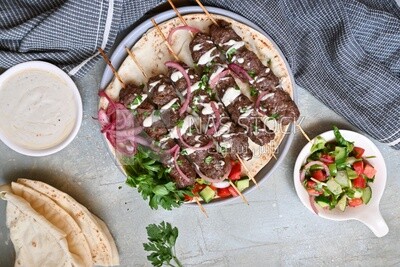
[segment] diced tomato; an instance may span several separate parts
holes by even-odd
[[[323,161],[325,163],[330,164],[335,162],[335,161],[334,157],[328,154],[322,154],[320,158],[322,162]]]
[[[307,188],[310,189],[314,189],[316,185],[316,182],[315,182],[311,180],[310,180],[308,181],[307,182]]]
[[[235,180],[239,180],[241,177],[241,166],[240,162],[236,161],[231,161],[232,168],[230,173],[228,177],[229,177],[229,179],[233,181]]]
[[[355,157],[355,158],[360,159],[362,156],[365,150],[363,148],[359,147],[354,147],[353,149],[353,153]]]
[[[348,202],[348,205],[351,207],[356,207],[362,204],[363,202],[361,198],[354,198],[352,200],[351,198]]]
[[[353,187],[358,188],[365,188],[366,186],[366,181],[360,174],[357,178],[352,180]]]
[[[193,188],[192,191],[193,194],[196,195],[207,186],[204,184],[200,184],[196,183]]]
[[[319,181],[325,181],[326,179],[326,175],[324,174],[322,170],[314,170],[316,171],[312,171],[311,174],[312,177]]]
[[[323,193],[315,189],[311,188],[310,188],[308,189],[307,190],[308,194],[312,196],[318,196],[322,194]]]
[[[186,201],[190,201],[194,198],[188,195],[184,195],[184,200]]]
[[[217,195],[222,198],[223,198],[231,196],[231,191],[230,193],[229,187],[225,188],[218,188],[217,191]]]
[[[363,173],[364,169],[364,165],[363,161],[357,161],[353,163],[353,168],[359,176],[360,175]]]
[[[208,185],[212,190],[216,191],[218,189],[216,187],[211,184],[209,185]]]
[[[232,196],[235,197],[239,196],[239,195],[235,189],[231,186],[229,187],[228,188],[228,189]]]
[[[365,176],[366,176],[370,179],[371,179],[375,176],[376,172],[375,168],[370,165],[371,164],[366,164],[364,169],[363,174],[365,174]]]

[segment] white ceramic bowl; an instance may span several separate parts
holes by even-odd
[[[339,221],[348,220],[356,220],[360,221],[370,228],[377,237],[381,237],[387,234],[389,230],[387,225],[382,216],[379,209],[379,203],[385,188],[387,176],[386,166],[382,155],[373,142],[366,137],[358,133],[347,130],[340,130],[340,132],[347,141],[354,142],[354,145],[365,149],[364,156],[375,156],[375,158],[369,158],[368,160],[377,171],[374,182],[370,184],[372,191],[372,196],[368,204],[352,208],[353,207],[347,207],[345,211],[343,212],[336,208],[332,210],[326,210],[315,204],[319,216],[327,219]],[[296,161],[294,169],[294,183],[297,194],[302,202],[311,212],[315,214],[311,205],[309,196],[306,190],[300,180],[300,173],[301,167],[305,164],[307,157],[311,154],[310,150],[314,140],[313,138],[301,151]],[[329,142],[335,139],[333,131],[329,131],[319,135]]]
[[[30,156],[46,156],[58,152],[67,146],[74,138],[77,134],[81,125],[82,119],[82,101],[78,89],[73,81],[63,70],[52,64],[40,61],[31,61],[16,65],[6,71],[0,75],[0,89],[7,79],[22,71],[39,70],[45,71],[57,76],[72,92],[74,105],[76,109],[74,123],[71,131],[62,137],[61,141],[49,147],[41,149],[33,149],[23,146],[12,140],[3,132],[4,127],[10,127],[7,125],[0,125],[0,139],[10,148],[19,153]],[[63,105],[65,103],[59,103],[59,105]]]

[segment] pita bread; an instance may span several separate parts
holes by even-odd
[[[88,243],[92,257],[92,260],[95,265],[106,266],[119,265],[119,255],[114,241],[106,225],[98,218],[92,214],[89,210],[67,194],[43,182],[19,178],[17,182],[33,189],[48,197],[69,214],[75,221],[82,231]]]
[[[16,253],[16,257],[15,266],[28,266],[37,267],[47,266],[51,267],[64,266],[85,266],[85,263],[78,257],[69,251],[65,233],[53,225],[40,214],[35,211],[25,199],[11,193],[11,191],[2,191],[0,194],[1,198],[7,201],[7,206],[6,210],[7,216],[6,224],[10,231],[10,237],[14,245]]]
[[[246,43],[246,46],[256,54],[265,65],[270,61],[270,67],[274,74],[279,78],[283,90],[289,93],[293,99],[294,84],[284,60],[275,46],[267,37],[250,27],[244,24],[227,17],[213,14],[214,19],[222,19],[230,23],[232,27],[243,39]],[[154,28],[147,31],[135,44],[131,49],[148,78],[159,73],[167,73],[167,69],[164,64],[167,61],[174,60],[158,31]],[[281,126],[276,124],[268,126],[274,126],[275,135],[275,139],[268,144],[263,146],[256,145],[249,139],[249,146],[252,150],[254,155],[252,159],[245,162],[246,166],[250,171],[250,175],[255,176],[271,159],[276,149],[282,141],[290,126]],[[183,31],[177,31],[173,37],[173,50],[183,62],[192,67],[194,66],[189,47],[191,36],[189,32]],[[148,81],[133,60],[128,56],[123,62],[118,70],[118,72],[124,82],[132,82],[139,85]],[[205,14],[191,14],[183,16],[188,25],[195,27],[206,33],[209,27],[212,23]],[[113,99],[117,101],[120,91],[122,88],[121,83],[116,79],[113,80],[104,91]],[[166,37],[173,28],[183,25],[178,18],[174,18],[158,25]],[[99,107],[106,108],[109,102],[104,98],[100,99]],[[249,88],[245,84],[241,89],[245,95],[249,95]],[[115,151],[109,143],[108,143],[111,151]]]
[[[77,223],[74,220],[65,210],[60,207],[52,200],[48,197],[24,185],[18,183],[12,182],[11,187],[14,194],[25,199],[36,212],[45,218],[55,227],[65,233],[69,251],[82,261],[82,266],[92,266],[92,262],[90,249],[85,237]]]

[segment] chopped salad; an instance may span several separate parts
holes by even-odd
[[[343,212],[348,207],[356,207],[363,204],[368,204],[372,195],[372,191],[370,185],[375,179],[376,169],[366,160],[371,157],[364,157],[364,148],[354,146],[354,143],[344,139],[337,127],[334,127],[335,141],[328,142],[320,136],[316,138],[311,148],[311,154],[307,159],[301,170],[300,178],[305,188],[310,196],[311,205],[316,213],[318,213],[314,204],[315,203],[319,206],[325,209],[332,209],[337,208]]]

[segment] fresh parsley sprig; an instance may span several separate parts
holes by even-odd
[[[151,224],[146,227],[149,242],[143,244],[145,252],[146,251],[152,252],[146,258],[151,262],[153,266],[160,267],[165,263],[169,266],[178,267],[182,267],[182,265],[176,256],[175,247],[176,240],[178,236],[178,229],[170,224],[163,221],[159,225]],[[176,265],[171,264],[172,259]]]
[[[149,206],[153,209],[158,209],[159,206],[167,210],[171,210],[172,208],[179,207],[184,201],[185,195],[192,196],[191,189],[190,187],[182,189],[178,189],[175,183],[170,180],[169,173],[171,170],[162,164],[159,160],[157,155],[152,151],[139,146],[137,152],[134,157],[126,159],[125,158],[124,167],[128,175],[126,182],[129,186],[136,188],[143,198],[145,200],[149,199]]]

